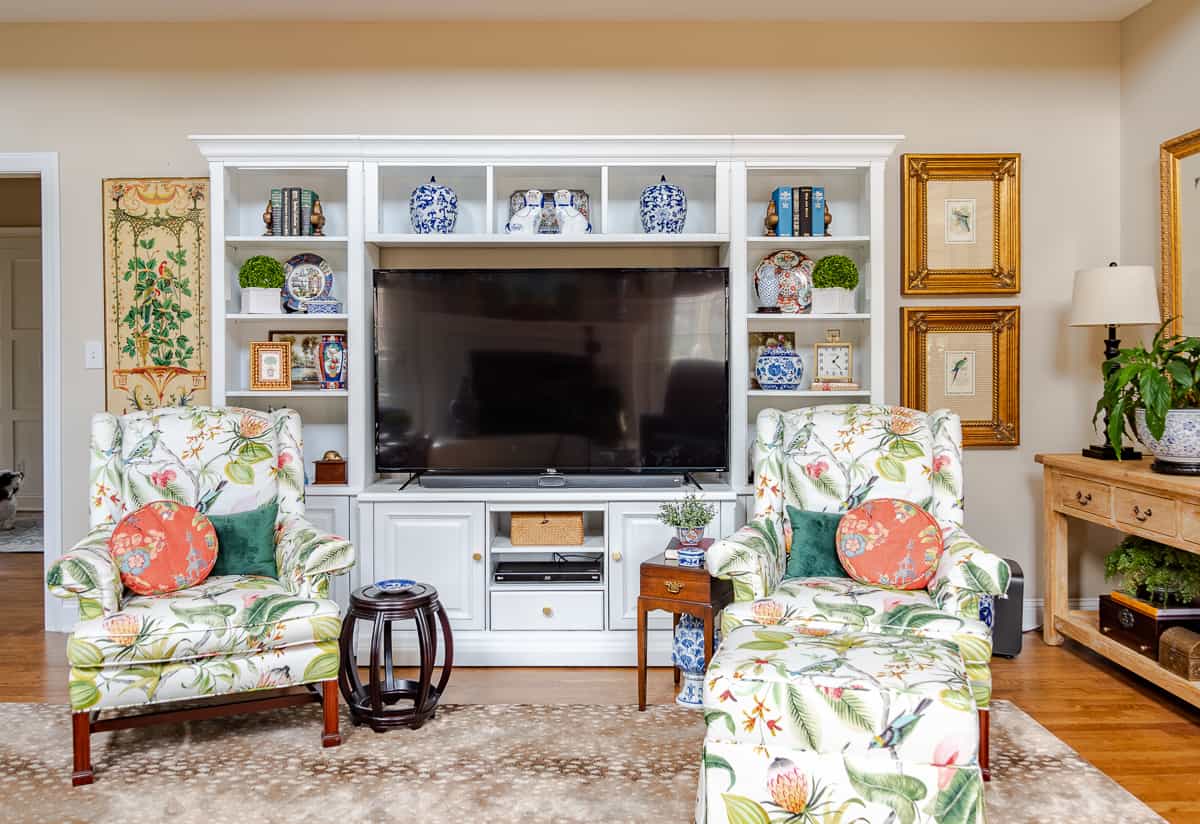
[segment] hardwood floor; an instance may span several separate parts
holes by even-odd
[[[1037,633],[1026,633],[1024,653],[1015,660],[994,659],[995,696],[1013,701],[1087,759],[1174,824],[1200,821],[1200,712],[1070,641],[1061,649],[1045,646]],[[40,554],[0,554],[0,579],[5,595],[0,607],[0,701],[66,703],[67,674],[64,635],[41,632],[43,592]],[[451,703],[636,703],[636,688],[634,669],[457,668],[445,700]],[[656,669],[649,674],[648,699],[652,704],[674,700],[670,669]]]

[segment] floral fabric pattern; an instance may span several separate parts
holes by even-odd
[[[146,505],[122,519],[110,537],[109,549],[120,570],[122,583],[130,590],[141,595],[163,594],[185,588],[203,581],[215,563],[218,551],[216,531],[211,522],[194,508],[171,501],[157,501]]]
[[[872,499],[849,511],[839,523],[836,540],[839,560],[849,576],[859,582],[906,590],[923,589],[934,574],[943,551],[941,530],[931,515],[911,502],[898,499]]]

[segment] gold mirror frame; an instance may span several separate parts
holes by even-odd
[[[1180,215],[1179,160],[1200,153],[1200,129],[1163,141],[1160,147],[1160,241],[1161,271],[1159,292],[1160,306],[1163,319],[1173,318],[1170,331],[1175,334],[1183,334],[1182,300],[1182,256],[1180,248]]]

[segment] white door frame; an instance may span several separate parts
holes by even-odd
[[[61,430],[62,403],[60,378],[61,370],[61,287],[59,173],[59,158],[57,152],[0,153],[0,176],[36,174],[40,180],[41,207],[43,358],[42,399],[43,403],[44,521],[44,569],[48,568],[63,553]],[[76,618],[67,603],[46,594],[44,620],[46,630],[67,631]]]

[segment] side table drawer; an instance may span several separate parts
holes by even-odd
[[[1058,505],[1092,513],[1100,517],[1112,518],[1111,489],[1108,485],[1068,475],[1059,475],[1057,486]]]
[[[1166,536],[1176,536],[1178,515],[1176,501],[1166,498],[1139,491],[1117,488],[1114,495],[1115,517],[1118,522],[1137,527]]]
[[[1200,504],[1182,500],[1179,504],[1180,508],[1180,536],[1186,540],[1195,543],[1200,543]]]
[[[603,629],[604,600],[602,591],[540,591],[536,590],[502,591],[493,590],[491,594],[491,630],[599,630]]]

